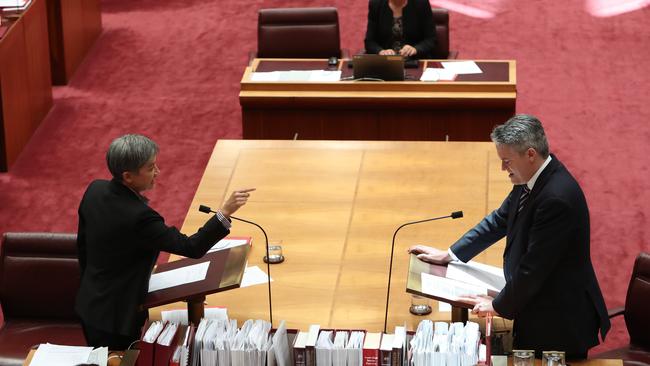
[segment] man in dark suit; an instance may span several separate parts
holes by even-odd
[[[202,257],[214,244],[229,233],[230,223],[228,217],[246,203],[252,189],[246,189],[233,192],[219,212],[208,220],[198,232],[189,237],[181,233],[174,227],[165,226],[163,217],[150,207],[142,192],[154,187],[159,171],[156,162],[158,147],[152,140],[140,135],[126,135],[112,141],[106,156],[108,167],[113,177],[111,181],[95,180],[88,187],[79,206],[79,220],[77,244],[81,275],[81,281],[75,308],[81,319],[88,346],[107,346],[113,349],[125,349],[138,338],[148,311],[139,309],[148,291],[149,278],[161,250],[193,258]]]
[[[466,262],[505,236],[504,267],[506,285],[495,298],[475,298],[473,312],[482,315],[491,313],[513,320],[514,348],[535,350],[538,357],[545,350],[564,350],[569,358],[586,358],[588,349],[598,344],[598,332],[604,338],[610,326],[605,305],[590,258],[590,236],[589,213],[584,195],[577,182],[556,156],[550,154],[546,137],[540,120],[530,115],[517,115],[493,130],[491,137],[502,163],[502,170],[507,172],[514,187],[500,206],[464,235],[445,252],[430,247],[414,246],[408,249],[424,261],[445,264],[455,259]]]
[[[393,55],[398,54],[405,57],[422,58],[435,58],[434,52],[437,42],[431,6],[427,0],[370,0],[369,5],[367,28],[365,39],[365,52],[372,54]]]

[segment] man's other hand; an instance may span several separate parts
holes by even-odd
[[[452,259],[446,251],[442,251],[432,247],[421,245],[415,245],[407,249],[409,253],[416,254],[419,259],[425,262],[436,264],[441,264],[443,265],[449,263]]]
[[[247,188],[233,191],[230,196],[223,205],[221,209],[222,214],[227,217],[233,214],[241,207],[246,204],[248,199],[250,196],[250,192],[255,191],[256,188]]]
[[[399,54],[403,56],[404,57],[409,57],[413,56],[417,54],[417,52],[416,48],[412,46],[407,44],[408,45],[405,45],[400,49]]]
[[[379,52],[379,55],[396,55],[395,51],[391,49],[384,49]]]

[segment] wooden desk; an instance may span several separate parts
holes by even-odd
[[[48,39],[45,0],[33,0],[31,4],[11,26],[0,41],[0,171],[7,171],[17,158],[52,106],[52,95],[48,49]]]
[[[52,81],[56,85],[66,85],[102,31],[100,0],[47,0],[47,13],[49,41]]]
[[[431,142],[281,141],[223,140],[217,143],[182,227],[183,233],[194,233],[208,217],[197,210],[200,203],[216,208],[234,188],[257,187],[249,202],[236,215],[263,225],[271,240],[281,240],[286,261],[271,267],[274,325],[285,319],[291,328],[307,329],[310,324],[318,323],[325,328],[357,328],[379,331],[383,329],[388,267],[392,234],[401,223],[463,210],[465,218],[456,220],[443,220],[406,228],[397,235],[390,301],[388,329],[405,322],[413,330],[422,318],[409,314],[410,295],[405,292],[408,267],[407,247],[415,243],[425,243],[444,249],[500,204],[511,188],[508,178],[500,169],[500,164],[492,143]],[[250,318],[268,319],[267,286],[259,285],[207,296],[208,306],[226,306],[230,317],[242,321]],[[248,265],[264,268],[264,238],[256,228],[235,221],[230,235],[254,237]],[[499,243],[475,259],[500,266],[504,243]],[[450,313],[439,313],[435,301],[433,319],[450,320]],[[183,308],[182,303],[164,308]]]
[[[242,109],[243,138],[248,139],[293,139],[296,132],[299,139],[366,140],[417,140],[488,141],[490,132],[495,125],[504,122],[516,112],[516,61],[476,61],[484,73],[473,75],[459,75],[454,82],[419,82],[424,67],[441,67],[438,61],[432,60],[421,62],[419,69],[406,69],[408,77],[414,81],[394,82],[344,81],[325,83],[289,82],[255,82],[251,80],[252,71],[301,70],[327,69],[326,60],[298,60],[256,59],[245,71],[241,81],[240,102]],[[352,71],[342,62],[338,67],[343,73],[342,77],[351,75]]]

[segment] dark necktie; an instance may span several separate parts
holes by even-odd
[[[520,212],[523,209],[528,198],[529,198],[530,190],[527,185],[528,184],[524,184],[523,187],[520,197],[519,202],[518,211],[516,212]]]

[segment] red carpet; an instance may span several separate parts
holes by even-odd
[[[12,169],[0,175],[0,231],[76,231],[76,207],[89,180],[109,177],[102,157],[111,139],[125,133],[144,133],[158,142],[162,149],[159,159],[162,175],[157,188],[150,195],[154,207],[173,225],[180,226],[216,139],[241,137],[238,85],[247,60],[247,52],[256,48],[256,16],[259,7],[334,5],[339,9],[343,47],[353,50],[362,49],[367,1],[270,0],[266,1],[128,0],[103,0],[104,32],[69,86],[56,88],[54,107]],[[645,204],[650,201],[648,167],[650,68],[646,60],[650,52],[650,8],[599,19],[587,13],[583,1],[465,1],[460,3],[490,4],[496,9],[494,18],[482,19],[455,13],[451,14],[452,48],[459,50],[461,59],[516,59],[518,63],[518,111],[538,115],[545,124],[553,149],[580,180],[590,203],[592,222],[592,257],[609,307],[622,306],[634,258],[640,250],[650,251],[649,224]],[[601,350],[627,342],[624,326],[619,320]]]

